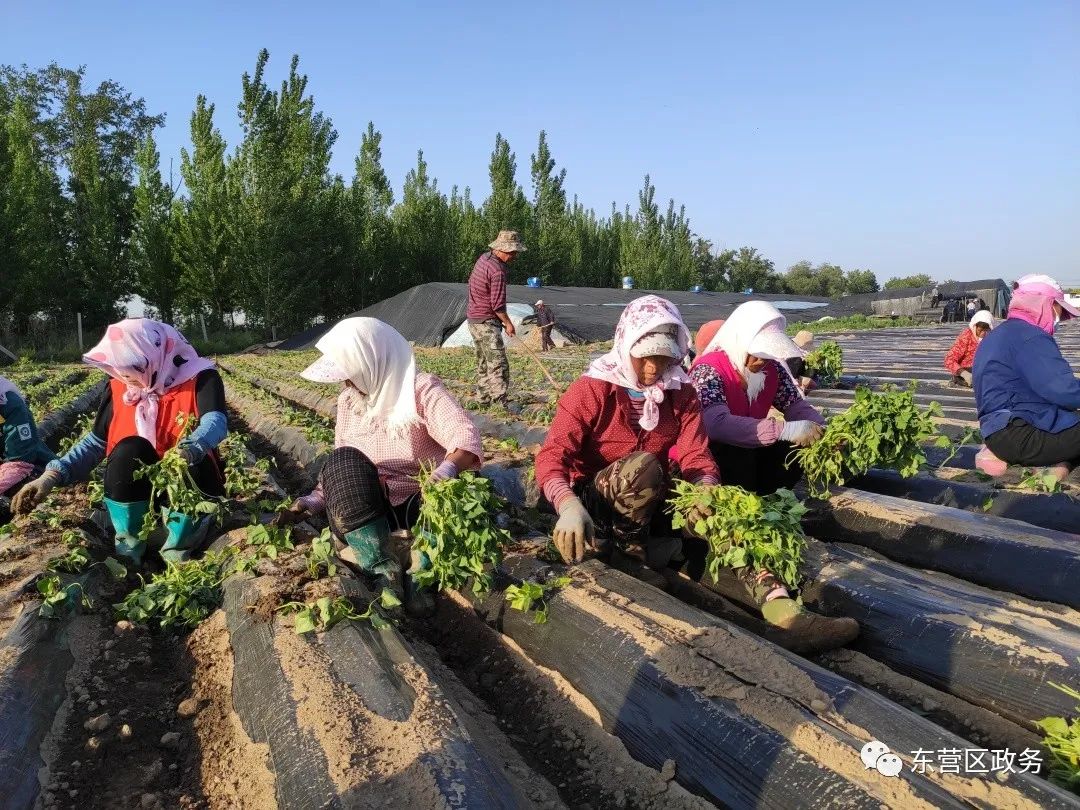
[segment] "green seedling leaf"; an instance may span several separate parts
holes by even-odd
[[[383,608],[390,609],[401,606],[402,602],[391,590],[384,588],[381,593],[379,599],[380,603]]]
[[[127,575],[127,568],[116,560],[116,559],[110,556],[104,560],[104,564],[114,579],[124,579]]]

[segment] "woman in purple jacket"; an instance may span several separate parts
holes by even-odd
[[[774,307],[765,301],[750,301],[737,307],[704,348],[691,369],[690,376],[701,402],[706,430],[724,485],[737,485],[761,495],[792,487],[803,474],[797,464],[785,465],[793,447],[808,446],[822,437],[825,419],[807,401],[784,361],[806,354],[785,334],[786,318]],[[768,417],[774,407],[784,418],[779,420]]]
[[[976,353],[973,369],[974,391],[981,431],[988,449],[1003,462],[1028,466],[1058,466],[1056,473],[1063,478],[1080,460],[1080,384],[1053,337],[1058,321],[1080,316],[1080,310],[1068,303],[1060,286],[1050,276],[1030,275],[1020,279],[1013,293],[1007,319],[982,340]]]

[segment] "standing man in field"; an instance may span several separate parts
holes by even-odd
[[[554,313],[545,304],[543,300],[538,300],[535,305],[537,320],[537,325],[541,333],[541,351],[545,352],[555,347],[551,334],[555,321]]]
[[[509,411],[508,394],[510,369],[502,337],[503,329],[511,337],[515,335],[515,328],[506,311],[506,291],[509,265],[526,247],[517,231],[503,230],[489,246],[490,250],[477,259],[468,282],[467,318],[477,357],[479,397],[482,404],[496,403]]]

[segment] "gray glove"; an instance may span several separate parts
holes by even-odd
[[[567,499],[561,506],[558,520],[553,533],[553,540],[565,563],[578,563],[583,559],[587,544],[594,545],[595,533],[593,521],[579,498],[573,497]]]
[[[970,388],[973,383],[973,377],[971,372],[965,369],[960,371],[959,375]]]
[[[816,422],[809,420],[786,421],[780,436],[780,440],[789,442],[800,447],[809,446],[821,438],[824,428]]]
[[[51,492],[59,483],[60,477],[55,471],[47,470],[38,478],[25,484],[12,500],[12,511],[16,514],[27,514],[46,499]]]

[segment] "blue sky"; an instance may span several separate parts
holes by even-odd
[[[517,153],[520,181],[528,188],[528,159],[543,128],[571,191],[603,214],[613,201],[635,203],[644,173],[650,173],[660,199],[685,203],[695,231],[724,247],[754,245],[783,269],[802,258],[873,269],[880,279],[917,272],[962,279],[1046,272],[1080,284],[1080,4],[1075,2],[821,3],[792,2],[366,3],[30,3],[1,0],[0,62],[86,66],[89,81],[112,78],[148,100],[149,109],[169,116],[158,138],[165,170],[188,140],[188,119],[199,91],[217,104],[217,121],[232,146],[242,72],[252,70],[259,47],[271,50],[270,77],[275,84],[285,75],[291,54],[298,53],[318,107],[332,118],[339,135],[332,168],[348,177],[367,120],[383,132],[384,163],[397,192],[420,147],[442,188],[471,186],[475,201],[487,196],[487,161],[498,130]]]

